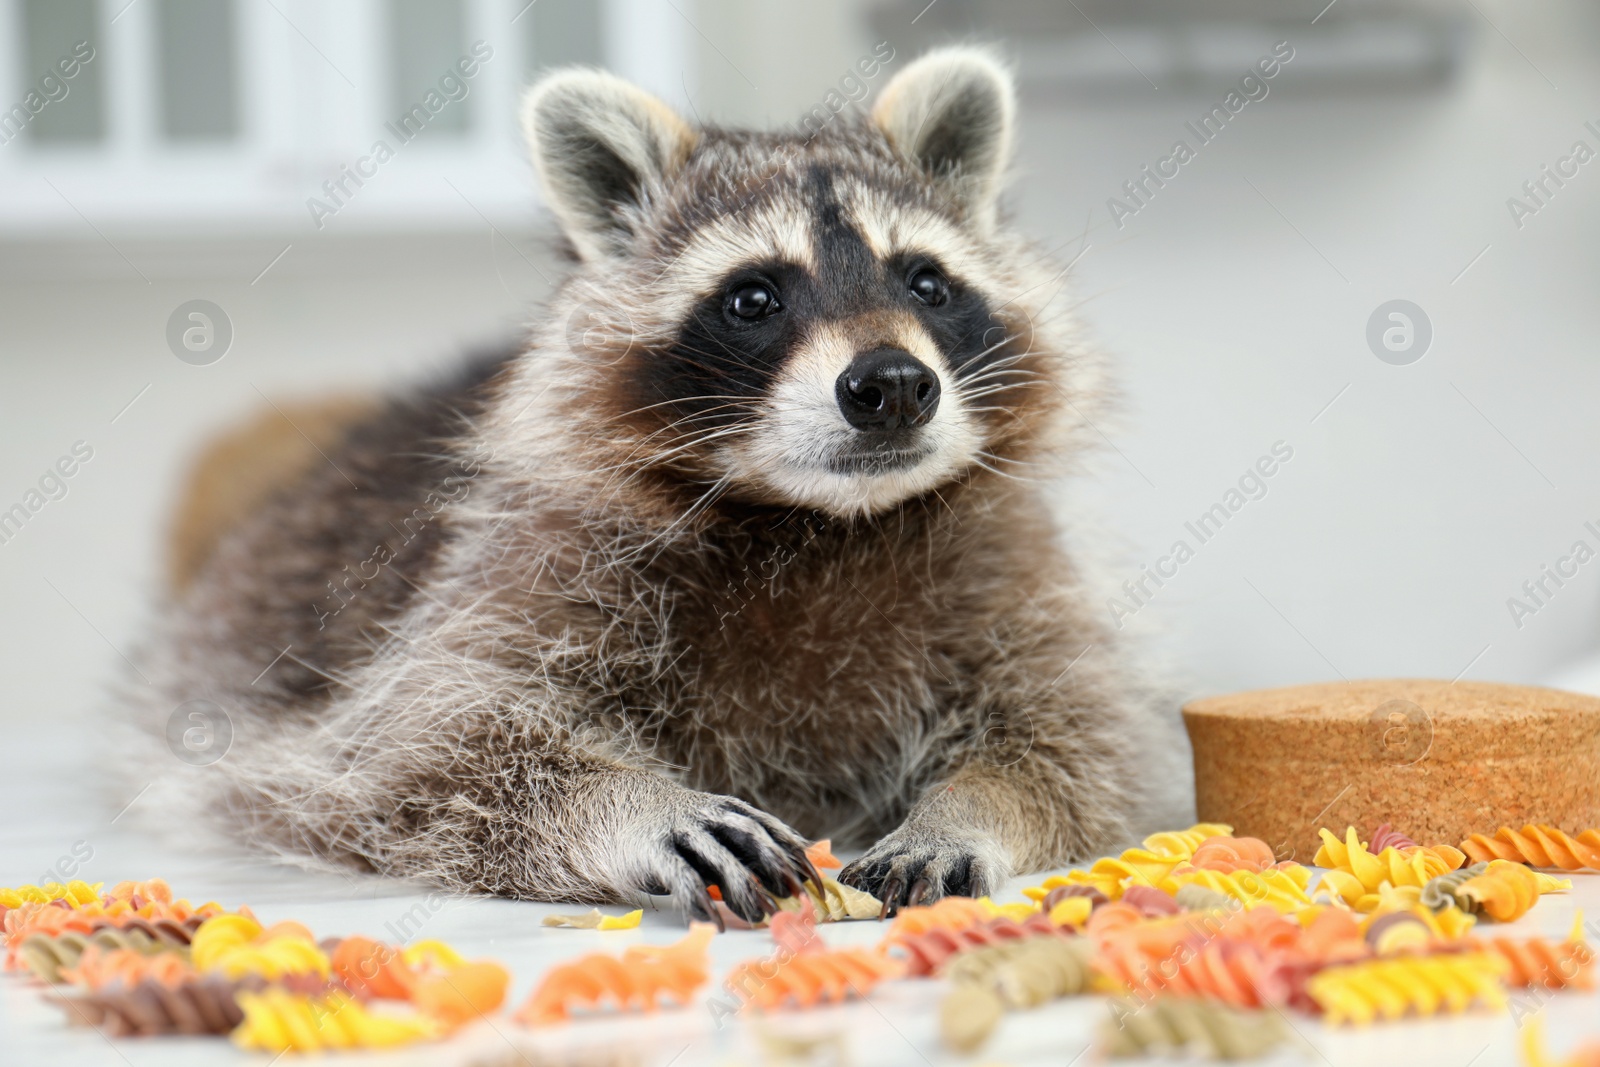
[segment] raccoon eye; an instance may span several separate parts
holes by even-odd
[[[765,285],[754,283],[743,285],[732,291],[728,299],[727,309],[737,317],[748,320],[754,320],[773,313],[781,309],[778,299],[771,289]]]
[[[930,268],[923,268],[913,273],[908,282],[908,287],[910,294],[929,307],[941,306],[947,301],[949,294],[949,285],[942,275]]]

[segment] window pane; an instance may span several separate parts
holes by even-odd
[[[106,122],[102,70],[104,62],[103,43],[97,31],[96,0],[25,0],[23,7],[25,71],[29,83],[24,91],[24,106],[31,116],[26,124],[32,138],[39,144],[97,142],[106,136]],[[7,137],[16,134],[21,118],[14,111],[0,120]]]
[[[464,0],[392,0],[390,24],[394,76],[392,90],[394,123],[413,135],[424,128],[460,132],[469,128],[469,99],[450,100],[451,87],[456,85],[455,95],[460,96],[460,79],[453,67],[466,52]]]
[[[235,12],[233,0],[160,0],[157,9],[157,34],[162,131],[170,140],[231,139],[238,134],[236,67]]]
[[[529,25],[531,69],[537,70],[548,66],[577,63],[595,65],[602,63],[601,26],[601,3],[597,0],[537,0],[522,19]]]

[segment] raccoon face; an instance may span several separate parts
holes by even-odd
[[[633,463],[665,469],[739,500],[846,515],[875,514],[981,468],[1014,462],[1032,410],[1043,407],[1048,368],[1037,348],[1015,244],[995,230],[995,201],[1009,153],[1014,106],[1010,77],[986,52],[957,48],[924,56],[891,81],[866,122],[843,120],[813,136],[694,130],[656,99],[607,75],[585,71],[553,74],[531,91],[524,117],[544,189],[583,265],[566,289],[567,319],[598,327],[555,339],[586,369],[584,396]]]

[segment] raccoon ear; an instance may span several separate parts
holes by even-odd
[[[660,191],[684,164],[697,138],[693,130],[668,105],[626,81],[600,71],[570,67],[547,74],[525,94],[522,112],[523,127],[544,194],[582,259],[594,259],[619,251],[633,230],[634,210]]]
[[[913,62],[890,81],[873,107],[872,118],[892,145],[936,178],[949,184],[983,226],[991,225],[1004,171],[1011,155],[1016,97],[1012,77],[1003,64],[989,51],[969,46],[934,50]]]

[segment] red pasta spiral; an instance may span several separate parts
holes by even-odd
[[[1039,913],[1020,923],[1010,918],[1001,917],[961,930],[935,929],[898,941],[908,976],[938,975],[952,957],[969,950],[998,943],[1040,936],[1073,937],[1067,928],[1055,926],[1044,913]]]
[[[1385,822],[1374,831],[1368,851],[1376,855],[1391,847],[1402,849],[1418,847],[1418,843],[1404,834],[1394,830],[1390,824]]]
[[[1122,901],[1137,909],[1146,917],[1152,918],[1178,914],[1182,910],[1172,896],[1152,886],[1138,885],[1130,885],[1123,892]]]

